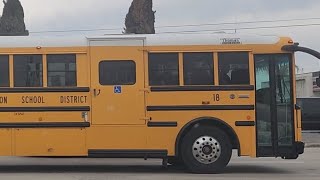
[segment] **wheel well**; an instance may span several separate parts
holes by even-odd
[[[239,156],[240,154],[240,145],[238,137],[235,132],[233,128],[229,125],[223,121],[219,119],[211,117],[201,117],[203,118],[198,118],[193,120],[184,126],[179,133],[176,139],[175,149],[175,153],[177,157],[178,156],[181,143],[183,138],[191,129],[196,128],[200,126],[212,126],[217,127],[226,132],[230,139],[232,144],[233,149],[237,149],[238,151]]]

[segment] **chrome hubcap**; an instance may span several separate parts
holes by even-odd
[[[221,153],[221,148],[220,144],[217,140],[212,137],[208,136],[202,136],[195,141],[192,148],[193,155],[195,159],[201,163],[206,164],[210,164],[216,161],[220,157]]]

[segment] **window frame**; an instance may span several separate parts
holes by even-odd
[[[215,57],[215,53],[211,51],[212,52],[182,52],[182,56],[183,68],[182,66],[183,74],[183,85],[186,86],[214,86],[216,84],[215,79],[215,61],[214,63]],[[212,72],[210,79],[211,82],[206,84],[190,84],[186,83],[186,70],[188,69],[185,64],[186,64],[186,60],[185,55],[190,55],[190,54],[194,55],[195,54],[203,54],[210,55],[210,62],[212,66],[211,68],[210,66],[211,74]],[[202,69],[192,69],[192,71],[196,70],[198,71]],[[193,61],[197,61],[197,59],[193,59],[189,62]],[[205,59],[206,61],[209,59]],[[200,62],[199,59],[198,61]],[[191,69],[190,67],[189,70]]]
[[[0,57],[4,57],[8,58],[6,59],[5,60],[7,64],[8,73],[7,76],[8,77],[7,81],[7,85],[4,85],[4,86],[0,84],[0,88],[6,88],[10,87],[10,82],[11,84],[10,79],[10,55],[0,55]]]
[[[13,85],[14,88],[43,88],[44,86],[44,81],[45,83],[44,78],[45,78],[44,75],[45,70],[44,67],[44,55],[42,54],[13,54]],[[18,56],[29,56],[27,57],[34,56],[38,56],[42,58],[40,60],[41,64],[41,71],[38,71],[42,74],[38,77],[41,77],[40,82],[39,80],[40,85],[38,86],[20,86],[16,85],[16,72],[17,72],[15,68],[16,66],[15,67],[15,62],[18,61],[14,58],[16,57],[20,57]],[[32,72],[39,72],[37,71],[29,71]],[[17,60],[20,61],[22,60]]]
[[[46,56],[46,67],[47,65],[46,73],[47,87],[51,88],[60,87],[77,87],[78,85],[78,79],[77,75],[78,77],[77,60],[77,54],[71,53],[69,54],[47,54],[43,55]],[[65,55],[74,56],[75,70],[73,71],[74,70],[70,71],[72,70],[64,71],[49,71],[49,56],[62,56]],[[50,86],[49,83],[49,73],[51,72],[64,73],[68,74],[66,73],[75,73],[75,85],[71,86],[66,86],[68,85],[62,86]],[[67,63],[70,64],[72,63]],[[57,62],[59,62],[58,60]]]
[[[218,77],[217,78],[218,82],[217,82],[219,86],[245,86],[250,85],[252,84],[251,71],[251,65],[250,67],[252,56],[251,51],[219,51],[221,52],[216,52],[217,56],[217,73]],[[227,54],[230,53],[240,53],[247,54],[248,56],[247,62],[248,68],[248,83],[244,84],[221,84],[220,79],[220,63],[221,57],[220,59],[220,54]],[[232,76],[230,76],[230,81],[232,81]],[[237,61],[236,59],[235,61]]]
[[[137,66],[135,61],[133,60],[101,60],[99,63],[98,68],[99,84],[102,86],[118,86],[116,85],[123,86],[132,86],[136,85],[137,81]],[[133,63],[134,67],[134,76],[135,74],[134,82],[129,84],[105,84],[101,83],[101,70],[100,72],[101,64],[106,62],[129,62]]]
[[[178,52],[149,52],[148,55],[148,65],[147,69],[148,75],[148,85],[151,87],[163,87],[170,86],[168,87],[173,86],[181,86],[180,77],[181,79],[180,75],[181,76],[180,72],[182,71],[183,73],[183,69],[180,69],[180,53]],[[169,54],[173,54],[177,56],[176,63],[177,61],[177,77],[174,78],[177,78],[177,84],[172,85],[166,84],[167,85],[162,85],[156,84],[158,85],[153,85],[150,83],[151,79],[150,76],[151,72],[150,63],[151,65],[150,60],[151,59],[150,56],[152,53],[153,55],[158,54],[165,55]]]

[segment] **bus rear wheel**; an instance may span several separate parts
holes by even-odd
[[[226,167],[230,160],[232,153],[232,146],[228,136],[225,132],[215,127],[204,127],[198,126],[187,133],[183,139],[181,146],[181,152],[182,158],[186,167],[193,173],[204,173],[208,174],[217,173],[221,173],[224,168]]]

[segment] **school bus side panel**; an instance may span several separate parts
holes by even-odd
[[[154,53],[170,53],[179,52],[179,80],[180,86],[184,86],[182,52],[208,52],[213,54],[214,68],[216,89],[219,89],[217,52],[212,50],[218,49],[224,52],[247,52],[249,56],[250,83],[246,87],[250,86],[250,90],[234,90],[224,91],[223,88],[221,90],[209,91],[165,91],[167,90],[160,91],[152,90],[146,94],[147,110],[147,116],[152,118],[150,122],[158,122],[162,123],[171,122],[177,122],[177,127],[148,127],[148,137],[147,141],[149,149],[168,149],[168,155],[171,156],[175,155],[176,142],[178,134],[183,127],[191,121],[200,118],[207,117],[211,117],[219,119],[223,121],[233,129],[238,137],[241,149],[241,155],[255,157],[256,152],[255,139],[255,126],[236,126],[236,122],[241,121],[246,121],[255,122],[255,112],[254,107],[255,103],[254,80],[254,74],[253,57],[249,46],[240,48],[235,46],[229,47],[218,46],[213,47],[209,46],[188,46],[182,47],[148,47],[149,52]],[[250,110],[243,109],[237,110],[232,110],[232,108],[224,110],[206,110],[202,109],[196,110],[151,110],[156,108],[166,107],[163,109],[187,106],[194,106],[198,108],[206,105],[213,106],[229,106],[250,107]],[[149,87],[148,80],[148,60],[146,60],[146,65],[145,69],[146,73],[146,87]],[[229,49],[234,47],[234,51]],[[170,85],[166,87],[170,90]],[[201,85],[197,87],[201,89]]]
[[[177,122],[178,126],[165,128],[161,127],[149,127],[148,132],[148,147],[151,149],[168,149],[168,155],[175,155],[175,148],[176,138],[183,127],[189,122],[200,117],[212,117],[220,119],[225,121],[229,125],[233,128],[237,135],[240,142],[241,152],[241,156],[255,156],[255,149],[251,145],[255,143],[255,139],[251,137],[255,137],[255,132],[254,127],[239,127],[235,126],[236,122],[240,119],[245,119],[249,116],[254,117],[254,111],[241,111],[243,112],[229,110],[228,112],[220,111],[213,112],[207,111],[203,111],[200,116],[199,112],[165,112],[167,113],[159,112],[153,112],[147,113],[152,117],[153,121],[162,122]]]
[[[85,139],[86,131],[85,129],[74,128],[62,129],[50,129],[44,128],[42,129],[14,129],[15,149],[14,155],[17,156],[86,156],[87,154]]]
[[[12,129],[0,129],[0,156],[11,156],[13,155],[12,150]]]
[[[0,49],[1,53],[8,53],[10,65],[10,87],[2,88],[0,94],[0,124],[2,125],[0,131],[0,155],[33,156],[87,156],[86,132],[86,128],[82,127],[82,123],[86,123],[86,121],[90,121],[90,111],[91,99],[89,89],[90,62],[88,60],[87,51],[87,47],[64,48],[53,47],[51,48],[14,48]],[[76,76],[77,87],[48,87],[48,70],[47,55],[55,55],[57,54],[61,55],[70,54],[76,55]],[[43,87],[14,87],[14,55],[30,55],[34,54],[41,55],[42,59],[42,71]]]
[[[104,125],[92,125],[87,131],[87,144],[88,150],[138,150],[144,149],[142,150],[148,149],[146,145],[147,127],[138,125],[137,126],[129,125],[108,125],[110,126]]]

